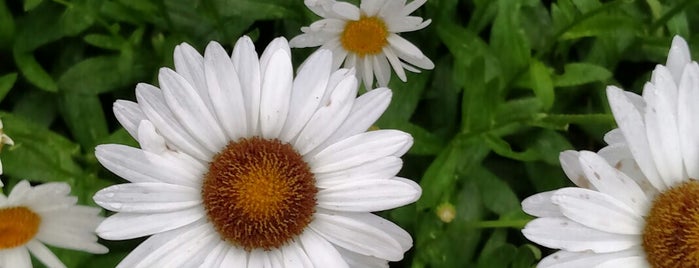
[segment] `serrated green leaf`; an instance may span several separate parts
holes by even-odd
[[[554,85],[557,87],[564,87],[575,86],[595,82],[607,82],[612,77],[612,73],[604,67],[589,63],[572,63],[564,65],[564,73],[560,75],[554,76]]]
[[[4,126],[4,131],[14,140],[15,145],[2,151],[2,160],[4,172],[12,177],[44,182],[57,181],[64,181],[72,184],[81,177],[82,171],[74,158],[79,154],[79,146],[73,143],[64,137],[25,119],[8,113],[0,113]]]
[[[47,91],[52,92],[56,92],[58,88],[54,80],[35,59],[33,54],[29,52],[20,52],[16,50],[13,50],[13,55],[16,63],[25,78],[31,83],[41,89]]]
[[[68,126],[73,136],[78,143],[82,145],[84,151],[92,152],[100,139],[104,139],[108,135],[107,124],[100,100],[96,95],[89,95],[74,93],[66,93],[61,96],[59,107],[64,119]]]
[[[1,76],[0,77],[0,101],[2,101],[13,86],[17,78],[17,73],[11,73]]]
[[[24,0],[24,3],[23,8],[25,12],[28,11],[29,11],[37,7],[43,0]]]
[[[555,99],[553,83],[550,72],[546,66],[541,62],[537,60],[532,60],[530,64],[530,68],[529,70],[531,82],[531,87],[537,97],[540,101],[543,109],[548,110],[552,107]]]

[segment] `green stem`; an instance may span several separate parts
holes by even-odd
[[[476,228],[511,228],[522,229],[531,219],[519,219],[517,220],[503,220],[483,221],[475,222],[469,225],[469,227]]]

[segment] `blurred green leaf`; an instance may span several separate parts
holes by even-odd
[[[0,77],[0,101],[2,101],[13,86],[17,78],[17,73],[11,73],[1,76]]]
[[[564,87],[575,86],[593,82],[605,82],[611,78],[612,73],[604,67],[588,63],[569,63],[564,66],[564,73],[560,75],[554,76],[554,85],[557,87]]]
[[[532,60],[530,66],[529,70],[531,82],[531,87],[538,99],[541,101],[542,107],[545,110],[549,110],[553,105],[555,99],[553,87],[553,83],[550,72],[546,66],[541,62],[536,60]]]
[[[28,81],[36,86],[41,89],[51,92],[56,92],[58,88],[54,80],[35,59],[34,55],[29,52],[22,52],[15,50],[13,50],[14,59],[20,70],[24,76]]]
[[[555,114],[540,114],[535,120],[532,124],[544,127],[553,129],[566,130],[570,124],[605,124],[610,126],[614,125],[614,119],[612,115],[608,114],[585,114],[577,115]]]
[[[499,215],[504,215],[521,210],[519,200],[508,184],[486,169],[481,167],[478,167],[473,169],[468,175],[470,179],[474,180],[481,194],[484,206],[489,210]]]
[[[4,173],[12,177],[44,182],[57,181],[63,181],[73,184],[80,179],[82,171],[74,158],[79,154],[79,146],[62,136],[23,118],[7,113],[0,113],[4,126],[4,130],[15,142],[14,146],[2,151],[2,157]]]
[[[120,37],[101,34],[89,34],[83,37],[85,42],[94,46],[97,47],[110,50],[120,50],[124,42],[123,38],[118,38]]]
[[[29,11],[33,9],[39,5],[44,0],[24,0],[24,4],[23,7],[24,11]]]
[[[89,95],[73,93],[62,94],[59,107],[64,119],[76,141],[81,144],[84,150],[91,153],[100,140],[108,135],[107,124],[100,100],[96,95]]]
[[[0,3],[0,49],[7,48],[5,47],[10,47],[13,38],[15,27],[14,19],[12,15],[8,9],[5,0],[1,0]]]
[[[492,150],[499,155],[516,160],[527,162],[530,161],[538,160],[540,156],[537,151],[532,148],[528,148],[523,151],[518,152],[513,150],[508,142],[501,138],[495,135],[489,134],[484,134],[483,137],[486,145]]]
[[[122,60],[127,58],[114,56],[100,56],[98,57],[88,58],[74,65],[63,74],[58,81],[58,85],[63,92],[67,92],[89,94],[97,94],[111,91],[131,84],[137,70],[130,69],[122,70]]]
[[[495,53],[500,59],[500,68],[506,81],[510,81],[517,75],[526,68],[530,57],[530,47],[519,22],[520,16],[521,1],[515,0],[498,0],[498,12],[492,26],[490,43]]]
[[[576,39],[584,37],[590,37],[611,34],[617,31],[622,30],[633,33],[638,31],[639,25],[631,18],[619,14],[609,15],[602,12],[600,15],[587,19],[581,21],[574,25],[561,35],[561,39],[565,40],[568,39]]]

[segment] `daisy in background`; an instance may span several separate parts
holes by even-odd
[[[416,47],[397,33],[416,31],[424,28],[430,24],[431,20],[424,21],[419,17],[409,15],[424,4],[427,0],[413,0],[406,5],[406,0],[362,0],[359,8],[347,2],[338,2],[334,0],[305,0],[304,2],[309,9],[323,18],[306,27],[301,27],[302,34],[293,38],[289,42],[292,47],[318,47],[331,50],[333,54],[333,69],[339,68],[343,61],[346,68],[355,68],[358,76],[368,90],[372,89],[375,75],[379,86],[387,86],[391,76],[391,67],[403,82],[407,81],[404,69],[414,72],[419,73],[419,68],[426,69],[433,69],[435,64]]]
[[[14,141],[7,135],[4,133],[3,128],[3,124],[1,120],[0,121],[0,151],[1,151],[4,145],[8,145],[12,146],[14,145]],[[2,165],[2,162],[0,162],[0,176],[3,172]],[[4,186],[4,185],[1,179],[0,182],[0,187]]]
[[[27,181],[23,180],[14,187],[7,197],[0,192],[0,267],[23,268],[32,267],[30,253],[47,267],[53,268],[65,266],[51,251],[45,244],[53,246],[99,254],[108,252],[107,248],[97,243],[97,237],[94,232],[95,229],[103,219],[99,214],[100,209],[76,204],[77,198],[69,195],[71,189],[67,183],[46,183],[33,187]]]
[[[610,144],[598,153],[569,151],[561,154],[561,164],[568,177],[580,187],[560,189],[531,196],[522,202],[524,211],[539,218],[530,222],[522,231],[527,238],[541,245],[561,250],[541,260],[539,267],[699,267],[699,166],[699,65],[691,60],[688,46],[682,38],[674,37],[666,65],[658,65],[652,74],[651,81],[644,86],[642,97],[610,85],[606,90],[612,111],[619,128],[608,133],[604,139]]]
[[[410,134],[395,130],[365,131],[379,118],[390,102],[392,92],[386,88],[375,89],[357,98],[358,83],[353,70],[341,69],[333,72],[331,51],[320,50],[303,63],[294,79],[288,43],[284,38],[276,38],[258,58],[251,39],[243,36],[236,44],[231,56],[215,41],[208,45],[203,56],[187,44],[178,45],[174,54],[175,70],[162,68],[159,75],[160,88],[145,84],[136,86],[137,102],[118,100],[114,106],[115,115],[128,132],[139,142],[141,149],[115,144],[99,145],[96,150],[96,157],[106,168],[130,182],[105,188],[93,197],[98,204],[117,213],[106,219],[96,230],[105,239],[119,240],[151,236],[120,262],[119,267],[385,267],[388,261],[398,261],[413,244],[410,235],[398,226],[372,213],[405,205],[417,201],[422,191],[414,181],[395,176],[402,166],[401,156],[413,145]]]

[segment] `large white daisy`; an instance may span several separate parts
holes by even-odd
[[[541,245],[561,250],[541,260],[539,267],[699,267],[699,180],[699,129],[696,124],[699,120],[699,65],[691,60],[686,41],[675,36],[666,65],[657,65],[650,81],[644,86],[642,97],[610,85],[607,89],[608,99],[619,128],[608,133],[605,140],[610,144],[598,153],[569,151],[561,154],[561,164],[568,177],[581,188],[565,188],[531,196],[522,202],[523,209],[529,214],[539,217],[528,224],[522,231],[527,238]]]
[[[333,54],[333,68],[338,68],[344,60],[344,66],[348,68],[356,68],[357,74],[363,81],[367,90],[373,89],[374,75],[380,86],[386,86],[391,78],[391,66],[398,77],[403,81],[407,80],[404,69],[414,72],[421,72],[416,67],[424,69],[434,69],[434,64],[417,47],[402,37],[397,33],[416,31],[424,28],[430,24],[431,20],[424,21],[421,17],[409,15],[424,4],[427,0],[414,0],[407,4],[405,0],[362,0],[359,8],[349,3],[332,0],[304,0],[305,5],[316,14],[324,18],[306,27],[301,27],[302,34],[290,40],[290,46],[295,47],[318,47],[331,50]]]
[[[103,219],[99,214],[100,209],[92,207],[77,205],[77,198],[69,195],[71,189],[67,183],[46,183],[33,187],[25,180],[17,183],[8,196],[0,194],[0,267],[25,268],[33,266],[29,253],[49,268],[66,267],[51,251],[45,244],[58,247],[94,253],[105,253],[109,250],[98,243],[95,229]]]
[[[294,79],[288,43],[284,38],[275,39],[258,58],[251,40],[245,36],[236,43],[231,56],[216,42],[209,43],[203,57],[185,43],[175,49],[175,70],[162,68],[159,75],[160,89],[147,84],[139,84],[136,89],[137,102],[118,100],[113,107],[119,121],[140,144],[141,148],[112,144],[97,146],[96,156],[107,169],[131,182],[112,186],[99,191],[93,198],[98,204],[117,213],[106,219],[96,230],[105,239],[127,239],[152,235],[121,262],[118,267],[382,267],[389,261],[398,261],[413,244],[410,235],[398,226],[372,213],[408,204],[419,198],[422,190],[415,182],[395,176],[403,165],[400,158],[412,144],[412,136],[397,130],[366,131],[379,117],[390,103],[391,91],[385,87],[377,89],[356,98],[358,84],[352,70],[331,71],[332,54],[324,49],[310,57],[300,68]]]

